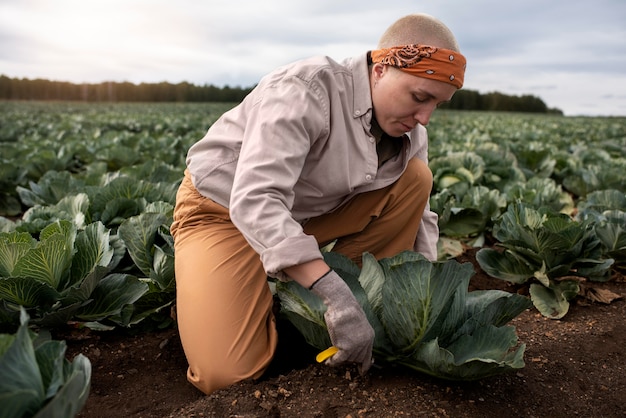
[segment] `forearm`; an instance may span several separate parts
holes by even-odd
[[[305,263],[285,268],[284,271],[288,276],[302,286],[308,289],[315,281],[328,272],[330,268],[323,259],[316,259]]]

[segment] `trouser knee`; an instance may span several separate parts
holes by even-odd
[[[425,162],[416,158],[409,160],[405,173],[401,176],[398,182],[401,189],[414,191],[419,195],[429,197],[433,186],[433,176],[431,170]]]

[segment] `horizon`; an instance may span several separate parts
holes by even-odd
[[[220,86],[210,83],[200,85],[185,81],[175,83],[171,83],[167,81],[151,82],[150,83],[144,82],[135,83],[126,81],[107,80],[99,82],[79,83],[63,80],[53,80],[45,78],[12,78],[0,73],[0,78],[6,77],[12,80],[36,82],[40,81],[54,83],[69,84],[75,86],[79,86],[83,85],[94,86],[104,85],[110,83],[120,85],[129,84],[136,87],[143,85],[151,85],[166,84],[174,86],[181,84],[188,84],[193,86],[203,88],[208,86],[223,90],[227,88],[242,91],[254,89],[255,85],[247,86],[232,86],[228,85]],[[538,99],[545,103],[543,99],[537,96],[530,94],[509,95],[498,91],[478,92],[476,90],[466,89],[461,90],[476,92],[483,96],[491,94],[501,94],[508,97],[521,98],[527,96],[533,97]],[[546,105],[548,111],[555,111],[562,112],[562,110],[557,108],[551,108]],[[51,99],[54,100],[68,100],[66,99]],[[470,109],[456,109],[459,110],[472,110]],[[104,99],[102,102],[106,102]]]

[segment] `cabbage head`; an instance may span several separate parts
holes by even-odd
[[[523,296],[498,290],[468,291],[469,280],[473,274],[472,264],[460,264],[453,260],[440,263],[430,262],[418,253],[407,251],[393,257],[377,260],[370,253],[364,253],[361,269],[349,259],[337,253],[325,253],[325,260],[346,282],[363,308],[375,332],[374,357],[377,364],[396,364],[440,378],[451,380],[475,380],[524,367],[525,344],[518,344],[515,327],[505,324],[531,306],[529,299]],[[319,298],[294,282],[279,282],[277,286],[277,293],[281,301],[281,312],[297,327],[309,344],[321,350],[332,345],[323,318],[325,307]]]

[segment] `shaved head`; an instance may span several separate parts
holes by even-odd
[[[412,44],[420,44],[438,47],[460,52],[459,46],[451,30],[439,20],[427,14],[412,14],[401,18],[391,25],[382,36],[379,41],[378,48],[388,48],[396,46]]]

